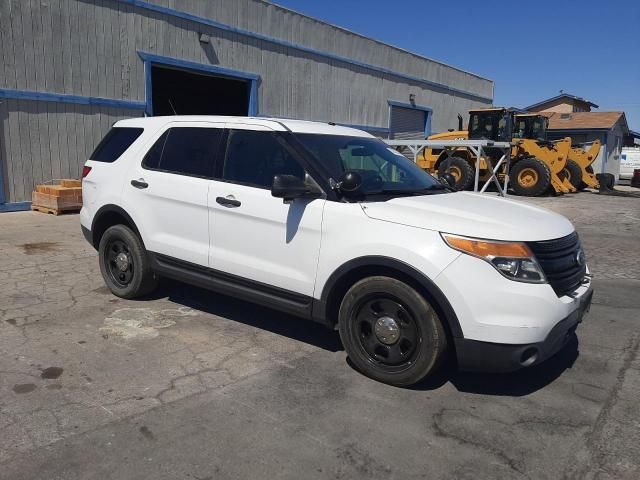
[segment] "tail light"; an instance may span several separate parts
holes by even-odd
[[[92,167],[88,166],[84,165],[86,166],[83,166],[82,177],[83,180],[89,174],[92,169]]]

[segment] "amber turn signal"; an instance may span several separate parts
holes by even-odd
[[[443,237],[450,247],[468,254],[484,258],[499,257],[522,258],[529,258],[533,256],[532,252],[526,244],[518,242],[502,242],[481,240],[451,235],[443,234]]]

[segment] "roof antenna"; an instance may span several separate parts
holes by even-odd
[[[173,111],[174,115],[178,115],[171,101],[171,99],[168,99],[168,102],[170,106]]]

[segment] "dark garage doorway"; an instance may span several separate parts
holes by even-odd
[[[152,110],[154,116],[169,115],[216,115],[247,116],[249,111],[250,81],[237,79],[153,65],[151,69],[152,97]]]

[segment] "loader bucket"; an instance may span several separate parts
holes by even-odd
[[[515,159],[526,157],[535,157],[542,161],[546,164],[550,171],[551,187],[557,193],[571,193],[577,191],[564,175],[563,173],[571,146],[571,137],[565,137],[564,139],[554,142],[545,143],[530,139],[523,139],[519,140],[512,155]]]
[[[582,182],[579,189],[590,188],[599,189],[600,184],[591,167],[590,166],[597,159],[601,146],[601,141],[595,140],[588,149],[577,146],[570,149],[568,158],[578,164],[582,171]]]

